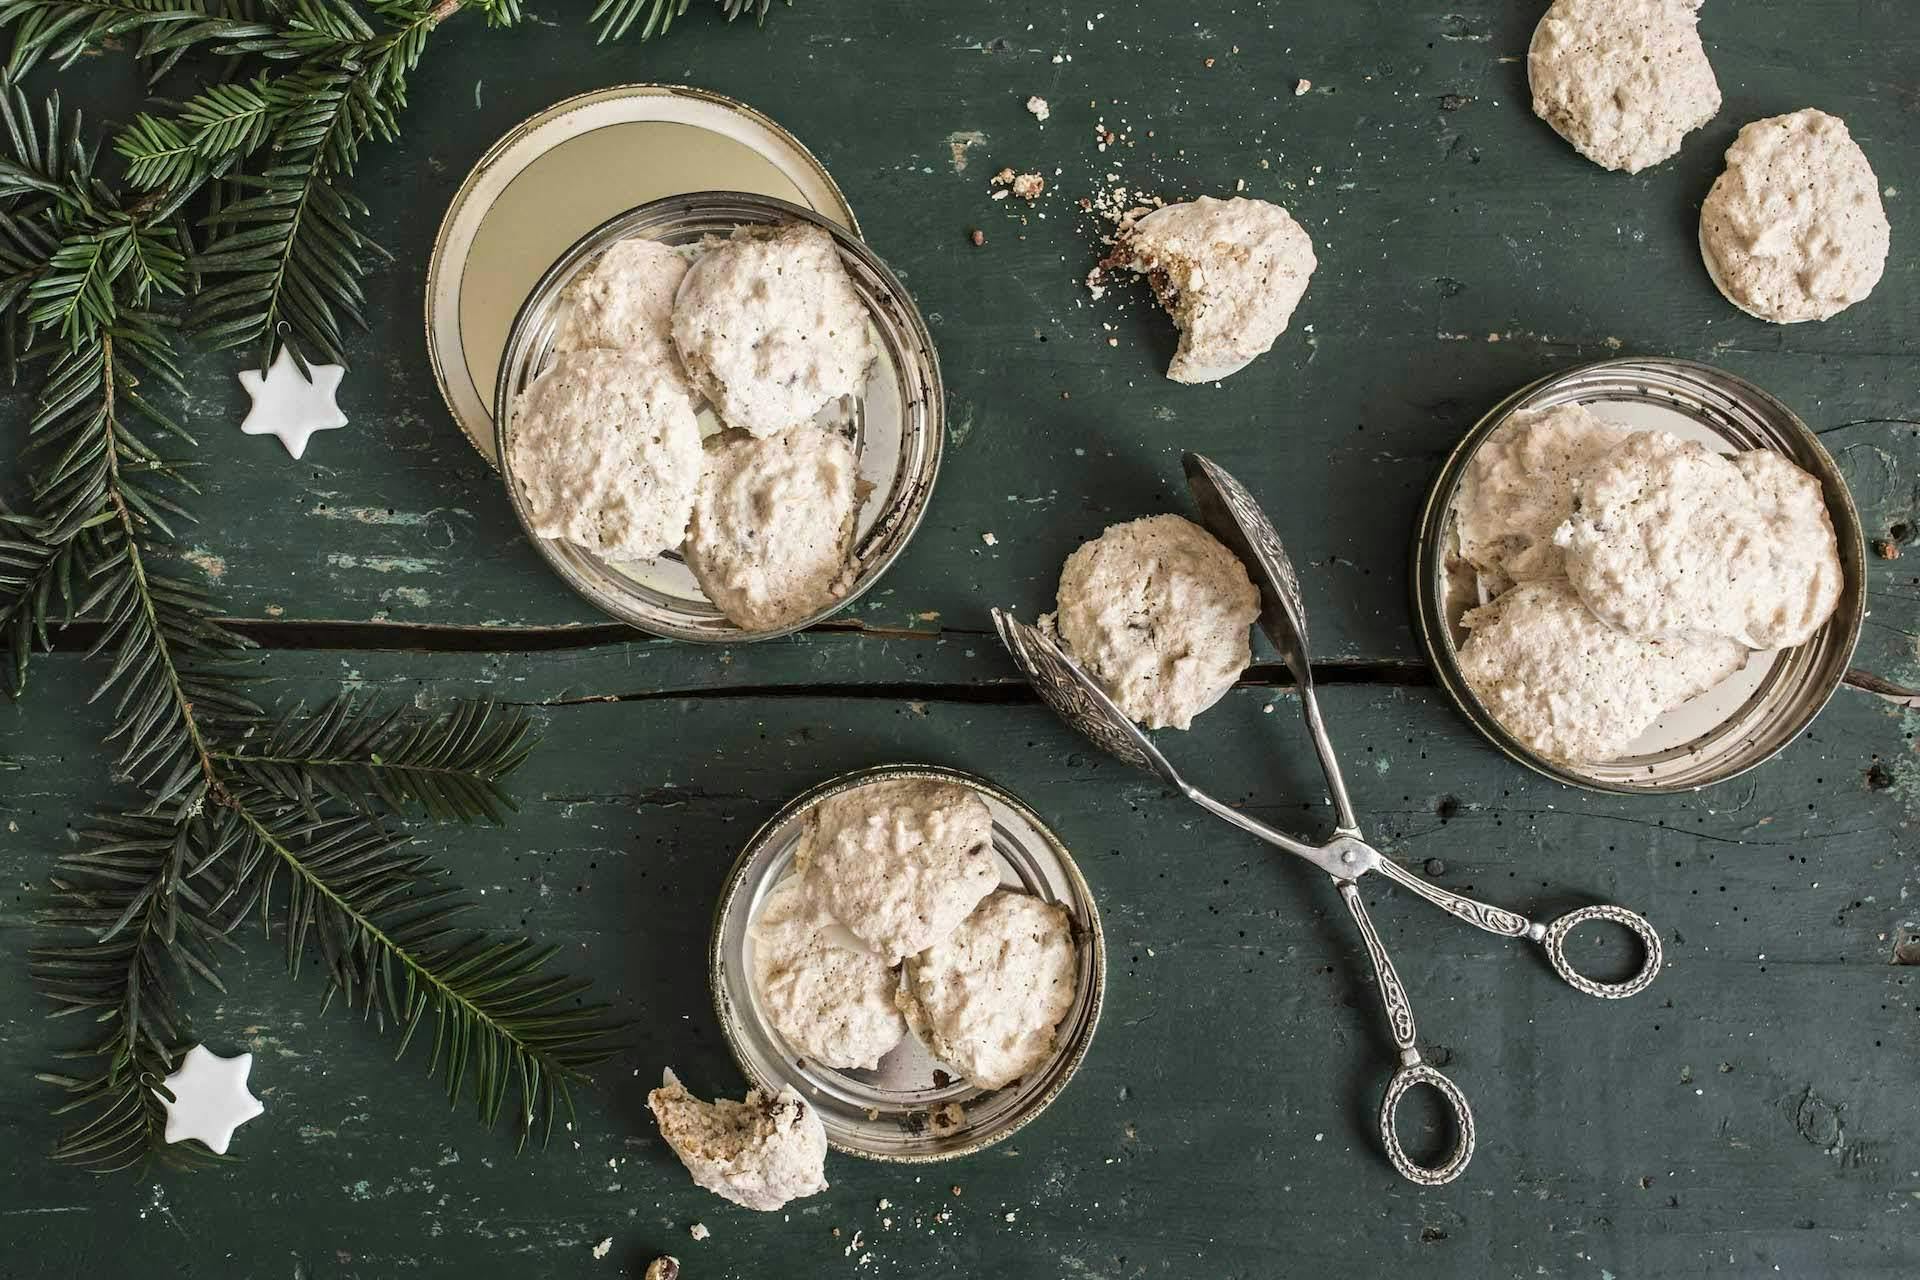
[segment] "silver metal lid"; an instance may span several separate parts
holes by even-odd
[[[1785,405],[1758,387],[1712,366],[1667,358],[1627,358],[1599,362],[1534,382],[1498,404],[1455,446],[1429,493],[1416,533],[1412,573],[1416,624],[1439,683],[1478,729],[1507,756],[1558,781],[1596,791],[1636,794],[1693,790],[1727,780],[1771,758],[1808,727],[1846,675],[1865,614],[1865,550],[1859,516],[1840,470],[1816,437]],[[1607,421],[1638,429],[1661,429],[1720,450],[1774,450],[1820,480],[1837,539],[1845,584],[1835,614],[1809,642],[1793,648],[1753,654],[1742,671],[1661,718],[1625,756],[1609,762],[1573,764],[1547,760],[1514,739],[1468,687],[1458,665],[1457,646],[1465,640],[1458,618],[1476,603],[1470,568],[1459,559],[1454,527],[1454,498],[1475,450],[1514,413],[1577,402]]]
[[[709,973],[717,1015],[737,1062],[753,1084],[773,1091],[789,1083],[816,1105],[832,1147],[847,1154],[894,1162],[932,1162],[970,1154],[1010,1136],[1041,1113],[1064,1088],[1088,1053],[1102,1009],[1106,972],[1105,939],[1091,891],[1066,849],[1031,809],[991,781],[937,766],[897,764],[866,769],[830,780],[791,801],[750,839],[727,878],[716,911],[709,958]],[[749,926],[774,886],[789,873],[796,845],[810,811],[829,796],[875,781],[904,778],[959,783],[981,796],[993,815],[993,842],[1003,884],[1065,907],[1071,918],[1079,964],[1074,1003],[1056,1030],[1054,1056],[1044,1067],[999,1090],[980,1090],[940,1063],[911,1033],[872,1070],[835,1070],[794,1055],[765,1016],[754,984]]]

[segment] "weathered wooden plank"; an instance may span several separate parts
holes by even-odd
[[[465,16],[445,28],[418,74],[401,146],[369,146],[358,187],[374,208],[368,225],[398,256],[368,283],[374,330],[358,342],[344,397],[354,427],[318,441],[305,464],[232,430],[244,406],[227,356],[195,363],[195,414],[212,462],[191,553],[240,616],[545,625],[592,621],[522,543],[493,477],[449,423],[428,372],[419,319],[427,250],[451,191],[493,137],[564,95],[636,78],[695,80],[768,110],[819,152],[847,190],[875,246],[908,280],[937,334],[950,386],[951,452],[926,526],[887,584],[857,615],[880,626],[982,625],[983,603],[1044,604],[1064,553],[1107,522],[1178,504],[1178,451],[1208,449],[1264,495],[1297,559],[1319,567],[1315,635],[1325,657],[1408,657],[1404,564],[1416,506],[1441,455],[1484,408],[1512,387],[1557,368],[1623,351],[1703,357],[1759,380],[1821,427],[1864,418],[1920,418],[1909,369],[1920,339],[1920,292],[1903,208],[1920,185],[1911,66],[1920,39],[1903,4],[1816,0],[1750,16],[1737,5],[1708,5],[1704,28],[1728,102],[1675,161],[1635,178],[1601,172],[1560,143],[1526,108],[1522,62],[1532,7],[1489,3],[1203,4],[1110,11],[975,3],[923,3],[904,21],[889,7],[814,4],[772,14],[763,37],[690,17],[661,45],[594,48],[571,14],[498,35]],[[1698,263],[1692,219],[1725,145],[1743,120],[1813,102],[1846,116],[1887,186],[1898,250],[1874,299],[1826,325],[1778,329],[1743,318],[1717,298]],[[1093,227],[1072,206],[1108,176],[1171,196],[1245,189],[1287,203],[1315,235],[1321,264],[1294,328],[1272,353],[1219,388],[1180,388],[1159,377],[1172,331],[1137,294],[1090,302],[1077,283],[1097,254]],[[1036,209],[988,201],[985,178],[1004,163],[1044,172],[1052,188]],[[124,118],[134,106],[132,71],[118,58],[100,59],[91,115]],[[1020,106],[1030,92],[1054,105],[1044,131]],[[1124,144],[1097,151],[1094,123],[1127,128]],[[5,457],[19,440],[17,411],[0,430]]]
[[[1374,1150],[1371,1121],[1387,1053],[1361,955],[1327,885],[1099,757],[1037,706],[793,697],[571,702],[536,710],[549,739],[517,782],[526,807],[507,830],[427,832],[493,923],[546,936],[636,1019],[632,1048],[552,1152],[524,1158],[439,1106],[416,1061],[390,1068],[381,1036],[344,1015],[318,1013],[316,978],[287,982],[272,945],[250,938],[223,1000],[197,1001],[198,1028],[219,1048],[253,1047],[269,1114],[240,1134],[238,1169],[142,1186],[50,1169],[37,1157],[57,1128],[25,1079],[70,1032],[42,1021],[17,960],[0,968],[0,1124],[16,1141],[0,1172],[0,1214],[14,1253],[100,1273],[372,1275],[466,1270],[595,1276],[670,1248],[707,1275],[1257,1276],[1406,1265],[1447,1276],[1786,1274],[1904,1276],[1916,1266],[1910,1153],[1920,1129],[1909,1069],[1920,1045],[1913,968],[1888,964],[1915,885],[1911,835],[1920,812],[1906,718],[1877,699],[1845,694],[1808,737],[1746,780],[1668,803],[1592,796],[1533,779],[1490,752],[1430,689],[1336,687],[1324,695],[1361,812],[1386,846],[1451,886],[1544,914],[1599,898],[1645,908],[1667,935],[1671,964],[1651,996],[1608,1007],[1561,989],[1539,958],[1374,885],[1368,892],[1421,1016],[1425,1043],[1474,1099],[1483,1140],[1473,1171],[1454,1187],[1420,1193],[1397,1182]],[[783,1215],[747,1215],[688,1186],[641,1109],[645,1080],[670,1061],[702,1089],[737,1088],[701,976],[710,906],[729,861],[755,825],[791,793],[843,769],[894,759],[936,760],[996,775],[1033,803],[1068,841],[1095,886],[1112,948],[1108,1009],[1088,1065],[1054,1108],[1010,1147],[919,1172],[835,1158],[832,1191]],[[46,864],[74,814],[106,795],[90,725],[44,714],[42,703],[0,710],[0,741],[14,766],[0,788],[0,953],[19,956]],[[1291,702],[1269,690],[1244,690],[1167,745],[1219,794],[1285,826],[1310,829],[1326,812]],[[267,694],[320,696],[341,681],[432,700],[467,692],[620,690],[625,655],[521,657],[274,655]],[[63,704],[86,688],[79,662],[57,656],[41,674],[40,697]],[[1891,786],[1868,780],[1874,759],[1901,762]]]

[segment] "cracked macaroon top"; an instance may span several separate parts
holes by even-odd
[[[1837,608],[1844,579],[1837,544],[1819,481],[1771,450],[1722,455],[1664,432],[1636,432],[1584,474],[1576,490],[1576,510],[1555,538],[1565,552],[1566,573],[1585,604],[1607,624],[1644,639],[1725,635],[1752,649],[1768,650],[1805,643]]]
[[[859,393],[877,352],[865,306],[846,271],[831,234],[815,225],[797,222],[777,228],[742,226],[728,239],[709,243],[679,286],[671,323],[671,338],[690,377],[726,425],[764,436],[808,422],[834,399]]]
[[[957,783],[917,779],[888,779],[861,784],[827,798],[813,810],[794,855],[814,900],[890,965],[947,937],[1000,880],[992,846],[992,813],[977,793]]]
[[[749,631],[765,631],[795,624],[827,608],[845,594],[852,582],[850,562],[860,487],[853,447],[840,432],[813,426],[799,426],[772,436],[756,437],[741,431],[725,431],[706,441],[704,466],[685,545],[686,562],[707,597],[733,622]]]
[[[560,300],[560,319],[552,346],[555,353],[596,349],[627,351],[672,373],[690,397],[693,393],[670,342],[669,330],[676,292],[691,265],[688,258],[673,247],[643,237],[616,241],[567,287]]]
[[[906,961],[901,1003],[911,1024],[925,1036],[934,1054],[982,1089],[997,1089],[1044,1065],[1054,1051],[1054,1031],[1073,1004],[1078,976],[1078,961],[1067,910],[1021,892],[1002,889],[988,896],[947,938]]]
[[[1115,525],[1068,556],[1060,576],[1056,613],[1040,619],[1127,715],[1148,728],[1188,728],[1193,718],[1223,697],[1252,659],[1248,629],[1259,613],[1260,595],[1237,556],[1198,525],[1170,513]]]
[[[701,439],[693,408],[677,377],[642,356],[623,351],[587,350],[560,354],[515,400],[507,443],[510,464],[534,532],[543,538],[564,540],[611,559],[643,560],[679,546],[685,537],[702,468]]]
[[[836,1069],[873,1068],[902,1038],[908,1028],[894,1000],[899,980],[888,962],[865,947],[811,897],[800,874],[786,876],[769,894],[749,929],[754,947],[754,982],[774,1027],[801,1055],[821,1065]]]
[[[1709,122],[1721,108],[1721,93],[1697,31],[1699,0],[1555,0],[1537,25],[1528,51],[1528,72],[1535,113],[1587,158],[1605,168],[1635,173],[1675,155],[1685,135]]]
[[[1192,202],[1167,205],[1142,218],[1125,232],[1113,262],[1147,277],[1157,296],[1180,330],[1179,344],[1166,372],[1169,379],[1187,384],[1224,379],[1270,349],[1285,329],[1317,264],[1309,235],[1281,206],[1240,196],[1224,200],[1203,196]]]
[[[1701,207],[1700,235],[1703,258],[1716,285],[1733,304],[1756,317],[1779,323],[1826,319],[1869,296],[1882,277],[1890,245],[1890,230],[1874,170],[1840,118],[1809,109],[1746,124],[1726,153],[1726,169],[1714,183]]]
[[[1565,579],[1549,579],[1520,584],[1485,606],[1468,612],[1462,620],[1470,634],[1458,654],[1460,671],[1476,696],[1509,733],[1545,758],[1574,763],[1595,763],[1616,759],[1664,713],[1717,684],[1743,666],[1747,651],[1736,641],[1722,637],[1639,640],[1606,624],[1593,614]]]
[[[1476,449],[1454,499],[1455,533],[1461,557],[1475,567],[1489,593],[1497,595],[1517,582],[1564,575],[1563,554],[1552,539],[1560,526],[1573,512],[1575,479],[1626,439],[1628,430],[1605,423],[1580,404],[1569,404],[1515,413]]]

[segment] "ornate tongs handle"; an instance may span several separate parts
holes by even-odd
[[[1374,865],[1379,872],[1456,917],[1490,933],[1508,937],[1525,938],[1541,943],[1555,972],[1574,989],[1596,998],[1615,999],[1630,997],[1644,991],[1657,978],[1663,963],[1663,947],[1658,934],[1646,918],[1622,907],[1605,904],[1576,909],[1543,926],[1521,915],[1438,887],[1382,855]],[[1565,943],[1572,931],[1585,923],[1598,920],[1616,923],[1630,930],[1642,944],[1643,960],[1639,971],[1627,979],[1612,983],[1598,981],[1578,972],[1566,958]]]
[[[1394,1168],[1406,1179],[1419,1185],[1436,1186],[1451,1182],[1462,1174],[1473,1156],[1476,1135],[1473,1115],[1465,1095],[1448,1077],[1422,1061],[1417,1045],[1417,1031],[1405,989],[1351,879],[1338,882],[1339,891],[1358,927],[1376,975],[1382,1005],[1400,1064],[1390,1081],[1381,1105],[1379,1124],[1384,1149]],[[1419,1165],[1404,1149],[1394,1125],[1398,1106],[1412,1089],[1423,1084],[1436,1089],[1452,1114],[1456,1141],[1447,1156],[1436,1166]]]

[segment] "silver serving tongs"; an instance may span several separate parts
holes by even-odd
[[[1315,696],[1297,577],[1269,521],[1240,484],[1205,457],[1187,453],[1183,464],[1204,525],[1242,559],[1262,594],[1260,626],[1287,665],[1299,689],[1303,711],[1337,815],[1338,826],[1329,840],[1315,845],[1279,831],[1211,797],[1186,780],[1098,684],[1042,632],[997,609],[992,613],[1001,638],[1036,690],[1070,724],[1118,760],[1152,772],[1191,801],[1228,822],[1325,870],[1333,879],[1366,944],[1399,1062],[1380,1107],[1379,1124],[1386,1153],[1400,1175],[1422,1185],[1440,1185],[1459,1177],[1472,1157],[1475,1143],[1474,1119],[1465,1096],[1450,1079],[1421,1060],[1414,1020],[1403,985],[1357,891],[1358,878],[1376,870],[1462,920],[1491,933],[1541,942],[1554,971],[1578,991],[1601,998],[1624,998],[1644,990],[1659,973],[1663,955],[1659,936],[1642,916],[1614,905],[1581,907],[1543,926],[1519,915],[1434,886],[1378,852],[1364,841]],[[1644,961],[1639,973],[1619,983],[1601,983],[1577,972],[1566,959],[1564,943],[1571,930],[1591,920],[1610,920],[1631,930],[1643,945]],[[1422,1167],[1405,1152],[1393,1123],[1398,1106],[1410,1089],[1430,1084],[1443,1097],[1455,1120],[1455,1146],[1439,1165]]]

